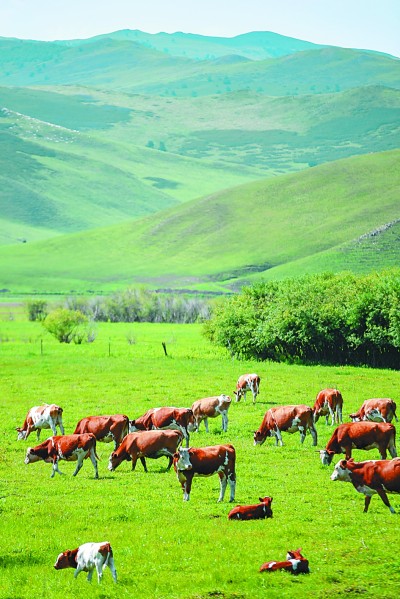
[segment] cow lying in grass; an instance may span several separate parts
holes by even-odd
[[[73,550],[67,550],[59,554],[53,568],[57,570],[68,568],[75,568],[74,578],[82,571],[88,572],[87,579],[90,583],[91,581],[94,569],[96,569],[99,584],[102,578],[103,571],[106,567],[110,568],[114,581],[117,582],[117,573],[115,567],[112,548],[109,542],[105,541],[100,543],[86,543]]]
[[[262,497],[259,498],[260,504],[251,505],[237,506],[230,511],[228,515],[228,519],[233,520],[242,520],[259,519],[272,518],[273,513],[271,507],[272,497],[267,496],[262,498]]]
[[[309,573],[309,563],[307,559],[301,554],[301,548],[293,551],[288,551],[285,561],[278,562],[276,561],[270,561],[263,564],[260,568],[260,572],[269,572],[279,570],[283,570],[291,572],[292,574]]]

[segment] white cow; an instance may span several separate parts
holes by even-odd
[[[112,548],[109,542],[105,541],[100,543],[89,542],[82,545],[75,549],[65,551],[59,554],[54,565],[55,569],[75,568],[74,578],[82,571],[88,572],[87,579],[90,583],[91,581],[94,569],[96,569],[99,583],[102,579],[103,571],[107,566],[110,568],[114,581],[117,582],[117,573],[115,567]]]

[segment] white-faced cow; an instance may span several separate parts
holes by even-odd
[[[129,417],[120,413],[115,415],[99,416],[91,416],[81,419],[78,423],[73,434],[91,433],[95,435],[97,441],[104,442],[114,442],[114,449],[116,449],[121,443],[123,439],[129,432]]]
[[[270,561],[263,564],[260,568],[260,572],[268,572],[280,570],[290,571],[292,574],[309,573],[309,562],[301,553],[302,549],[300,548],[293,551],[288,551],[285,561]]]
[[[16,429],[18,433],[17,440],[27,439],[31,432],[36,430],[37,434],[37,441],[40,437],[40,433],[42,429],[51,429],[54,436],[57,435],[56,425],[58,425],[62,434],[64,434],[64,430],[62,418],[63,409],[55,404],[43,404],[43,405],[32,407],[28,412],[22,427],[17,427]]]
[[[228,515],[228,519],[233,520],[242,520],[259,519],[272,518],[273,514],[271,506],[272,502],[272,497],[267,496],[265,497],[260,497],[259,499],[260,503],[252,505],[243,505],[237,506],[230,511]]]
[[[238,380],[236,385],[236,389],[234,393],[236,396],[236,401],[239,402],[242,397],[246,400],[247,391],[251,391],[253,398],[253,403],[255,403],[257,395],[259,394],[260,378],[257,374],[253,373],[251,374],[245,374],[240,376]]]
[[[220,493],[218,503],[223,500],[227,484],[228,482],[230,486],[230,502],[234,502],[236,480],[235,467],[236,452],[233,446],[229,444],[227,445],[218,445],[199,448],[180,448],[173,458],[174,468],[177,474],[178,479],[181,484],[184,495],[183,500],[189,502],[193,476],[210,476],[214,474],[218,474],[220,481]]]
[[[189,445],[189,433],[197,429],[196,427],[192,410],[188,408],[164,407],[154,408],[149,410],[142,416],[134,420],[130,420],[129,427],[130,432],[134,432],[142,430],[163,429],[179,430],[183,435],[187,448]]]
[[[99,584],[103,575],[103,571],[106,567],[110,568],[114,581],[117,582],[117,572],[116,572],[112,548],[109,542],[106,541],[98,543],[86,543],[73,550],[67,550],[59,554],[53,568],[57,570],[68,568],[75,568],[74,578],[82,571],[88,572],[87,579],[91,583],[93,572],[96,569]]]
[[[320,417],[325,416],[326,422],[328,426],[329,416],[331,417],[331,425],[343,422],[342,417],[343,399],[341,393],[336,389],[328,388],[320,391],[317,395],[313,409],[314,413],[314,421],[317,422]]]
[[[205,428],[207,433],[209,432],[208,425],[208,418],[214,418],[220,415],[222,416],[222,429],[225,433],[228,428],[228,410],[231,404],[231,399],[228,395],[220,394],[222,395],[200,399],[194,402],[191,408],[194,416],[195,424],[198,430],[201,422],[204,421]]]
[[[360,409],[355,413],[349,415],[353,422],[368,420],[375,422],[392,422],[394,417],[397,422],[398,420],[396,413],[396,404],[392,399],[386,398],[373,398],[364,401]]]
[[[352,459],[346,460],[342,460],[338,462],[330,478],[334,481],[351,482],[357,491],[365,495],[364,512],[367,512],[373,494],[378,494],[384,503],[392,513],[396,513],[394,509],[390,504],[386,493],[400,493],[400,458],[395,458],[391,460],[376,460],[356,462]]]
[[[175,430],[152,430],[150,431],[144,431],[128,434],[123,440],[120,446],[110,455],[108,469],[113,472],[123,460],[132,461],[132,471],[135,469],[138,457],[140,459],[146,473],[147,469],[145,458],[149,458],[156,459],[165,456],[169,458],[168,471],[172,465],[173,457],[182,441],[183,437],[182,432]]]
[[[94,435],[89,433],[78,435],[53,436],[34,448],[28,447],[25,459],[25,464],[36,462],[40,460],[47,462],[51,462],[53,465],[51,477],[54,477],[55,472],[62,474],[58,467],[59,460],[72,461],[77,461],[77,465],[73,476],[76,476],[81,468],[85,458],[90,457],[95,471],[95,478],[98,478],[96,446],[96,439]]]
[[[279,442],[282,447],[283,443],[281,433],[282,431],[290,433],[300,432],[301,438],[301,443],[303,443],[308,430],[313,438],[313,446],[317,445],[317,432],[314,423],[313,412],[312,408],[306,405],[288,405],[278,407],[270,408],[265,414],[260,428],[254,432],[254,445],[263,444],[267,437],[275,436],[275,446]]]
[[[386,459],[388,449],[392,457],[397,457],[395,441],[396,437],[396,429],[391,423],[379,423],[364,421],[360,422],[345,423],[338,426],[333,433],[324,450],[319,451],[321,459],[323,465],[329,465],[332,461],[333,455],[344,453],[347,460],[352,456],[352,449],[358,449],[369,450],[374,448],[378,449],[382,459]]]

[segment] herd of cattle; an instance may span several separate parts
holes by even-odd
[[[17,428],[19,439],[27,439],[34,430],[39,441],[41,429],[51,429],[54,435],[37,446],[27,448],[25,464],[42,460],[53,464],[51,477],[60,472],[57,463],[61,460],[78,462],[73,476],[79,472],[85,458],[90,458],[98,479],[96,442],[114,442],[114,448],[109,458],[108,469],[113,472],[124,460],[131,461],[134,471],[138,457],[147,473],[146,459],[168,458],[168,470],[173,466],[183,491],[184,500],[189,501],[193,477],[218,474],[220,481],[220,492],[218,501],[222,501],[228,484],[230,488],[230,503],[235,499],[236,474],[235,470],[236,452],[232,444],[207,446],[200,448],[190,447],[190,433],[198,429],[202,421],[208,433],[208,419],[221,416],[223,432],[228,430],[228,412],[232,398],[224,394],[196,400],[190,408],[163,407],[150,409],[140,417],[130,421],[126,415],[90,416],[79,421],[73,434],[65,435],[62,419],[63,409],[55,404],[38,406],[30,409],[21,428]],[[351,482],[357,491],[365,495],[364,513],[367,511],[373,494],[378,494],[386,506],[393,512],[386,493],[400,493],[400,461],[396,452],[396,430],[392,422],[393,418],[397,421],[395,401],[388,399],[370,399],[365,401],[357,412],[350,415],[351,422],[342,423],[343,399],[338,389],[324,389],[318,393],[313,407],[305,405],[288,405],[267,409],[259,429],[254,432],[254,445],[263,444],[268,437],[275,437],[275,445],[283,445],[282,432],[292,433],[299,432],[302,444],[308,431],[312,436],[313,446],[317,446],[317,430],[315,425],[319,418],[325,416],[326,424],[337,425],[324,450],[318,450],[322,464],[329,465],[334,455],[344,453],[345,457],[335,467],[330,479]],[[59,555],[55,568],[74,567],[76,576],[81,570],[89,571],[89,580],[95,567],[100,581],[102,568],[108,564],[116,581],[116,574],[109,542],[100,544],[90,543]],[[238,506],[229,512],[228,518],[244,520],[272,517],[272,497],[263,497],[258,505]],[[261,567],[261,571],[274,571],[281,563],[283,568],[295,572],[308,571],[308,562],[299,551],[289,552],[286,562],[269,562]],[[239,376],[235,392],[237,403],[250,391],[255,404],[261,380],[256,373]],[[353,448],[368,450],[374,448],[379,450],[381,460],[356,462],[351,458]],[[386,460],[388,451],[393,459]],[[62,435],[57,435],[57,425]]]

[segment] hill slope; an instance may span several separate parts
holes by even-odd
[[[292,175],[252,183],[190,202],[143,220],[86,233],[0,250],[0,277],[5,288],[13,292],[34,292],[108,291],[135,283],[145,283],[157,288],[228,289],[247,279],[248,274],[267,270],[273,277],[274,269],[318,256],[323,252],[335,251],[382,225],[395,222],[399,217],[398,192],[400,181],[400,150],[339,161]],[[385,256],[377,252],[369,267],[379,268],[386,265]],[[322,267],[329,270],[330,264],[328,258]],[[335,269],[342,265],[332,262]]]

